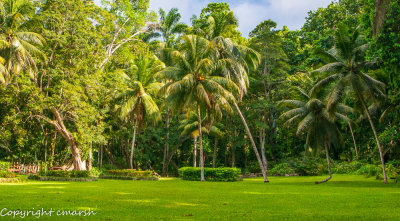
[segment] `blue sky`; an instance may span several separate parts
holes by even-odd
[[[284,25],[288,26],[292,30],[299,29],[305,21],[305,18],[310,10],[314,10],[328,5],[333,0],[150,0],[150,9],[158,12],[159,7],[167,11],[174,7],[178,8],[182,16],[183,21],[189,24],[192,14],[199,15],[201,11],[208,3],[215,2],[228,2],[230,5],[236,16],[239,20],[239,28],[244,36],[248,36],[248,33],[252,30],[261,22],[268,19],[271,19],[278,23],[278,28],[280,28]]]

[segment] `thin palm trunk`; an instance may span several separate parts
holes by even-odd
[[[200,143],[200,159],[201,177],[201,181],[203,182],[205,181],[204,172],[204,160],[203,151],[202,134],[202,130],[201,113],[200,106],[198,103],[198,122]]]
[[[88,161],[87,169],[89,172],[92,168],[92,141],[90,144],[90,148],[89,152]]]
[[[320,181],[314,182],[317,184],[319,184],[324,183],[328,181],[332,178],[331,167],[329,156],[328,148],[328,144],[329,146],[328,142],[325,142],[325,146],[324,144],[325,148],[326,158],[328,166],[329,173],[329,177],[322,181]]]
[[[268,167],[267,160],[265,153],[265,129],[261,129],[260,132],[260,141],[261,151],[262,159],[265,171],[267,172],[268,171]]]
[[[170,114],[169,109],[166,118],[166,131],[167,129],[166,136],[164,150],[163,164],[163,168],[162,172],[163,176],[167,176],[167,168],[168,170],[167,162],[167,158],[169,154],[169,128]]]
[[[194,140],[193,156],[193,167],[197,167],[197,137],[194,137],[193,141]]]
[[[264,180],[265,183],[269,182],[267,176],[265,168],[261,159],[256,145],[254,141],[253,137],[251,133],[244,117],[241,112],[239,107],[235,101],[234,104],[234,105],[236,109],[238,112],[243,124],[245,127],[247,133],[251,142],[253,149],[257,158],[260,168],[262,171],[263,176]]]
[[[364,98],[358,90],[357,89],[357,93],[362,104],[370,124],[373,131],[378,148],[380,155],[382,167],[383,172],[384,182],[386,184],[388,184],[387,177],[385,169],[384,156],[379,138],[373,122],[367,106],[366,105]]]
[[[137,119],[134,124],[133,133],[132,143],[130,157],[130,169],[133,169],[133,156],[135,144],[136,135],[137,127]]]
[[[357,160],[359,158],[358,153],[356,142],[355,137],[353,132],[352,127],[350,122],[348,122],[348,123],[350,130],[353,140],[355,151]]]
[[[215,141],[213,155],[213,168],[217,167],[216,166],[216,161],[217,153],[218,149],[217,151],[218,138],[216,137],[215,136]]]
[[[54,157],[55,149],[57,135],[57,132],[55,132],[52,146],[50,160],[50,164],[49,164],[50,166],[50,170],[53,166]]]

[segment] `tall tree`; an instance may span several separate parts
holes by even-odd
[[[166,101],[167,105],[171,105],[175,106],[177,110],[183,110],[185,109],[197,111],[198,121],[200,153],[201,181],[205,181],[204,174],[203,142],[202,131],[202,110],[209,114],[214,114],[221,117],[224,109],[229,112],[232,112],[229,102],[236,101],[231,91],[238,91],[236,84],[232,81],[226,78],[212,75],[217,56],[217,51],[214,45],[209,41],[201,37],[194,35],[187,35],[182,37],[182,43],[178,51],[173,51],[173,56],[175,60],[175,67],[167,67],[164,73],[166,78],[176,80],[167,86],[167,97]]]
[[[314,71],[327,74],[327,77],[317,83],[311,91],[319,91],[321,88],[334,82],[335,83],[330,90],[330,97],[332,98],[327,104],[328,109],[338,101],[342,99],[345,94],[346,88],[349,88],[363,109],[363,112],[367,117],[371,126],[378,148],[382,165],[382,169],[385,183],[387,183],[387,178],[385,168],[383,151],[376,128],[374,123],[367,103],[367,99],[373,102],[377,102],[383,99],[386,99],[385,90],[385,84],[373,78],[364,72],[374,64],[374,62],[368,62],[365,58],[365,54],[369,44],[366,44],[364,38],[359,29],[352,29],[346,26],[342,25],[336,29],[334,36],[334,46],[330,51],[317,50],[317,53],[327,64]]]
[[[302,95],[304,101],[298,100],[284,100],[280,103],[285,103],[293,106],[294,108],[282,114],[281,118],[286,119],[285,126],[288,126],[293,123],[299,121],[297,128],[297,135],[301,135],[306,132],[307,137],[305,147],[312,147],[317,153],[321,147],[325,149],[326,158],[328,166],[329,176],[328,178],[322,181],[316,182],[316,184],[327,182],[332,178],[331,167],[329,156],[329,148],[332,143],[339,145],[341,138],[341,134],[337,126],[338,121],[341,120],[346,122],[350,122],[350,120],[346,115],[347,113],[352,112],[352,108],[348,107],[345,105],[336,103],[328,109],[327,103],[330,103],[332,98],[328,96],[324,100],[318,99],[316,94],[307,94],[300,87],[299,90],[301,97]]]
[[[156,82],[155,76],[164,69],[164,64],[158,60],[158,58],[152,55],[146,54],[141,54],[133,61],[133,65],[129,70],[120,73],[125,82],[125,88],[118,88],[122,93],[118,96],[122,99],[121,116],[125,119],[129,119],[133,126],[132,141],[130,155],[130,168],[133,169],[133,158],[136,136],[137,131],[143,123],[146,118],[156,120],[158,120],[160,116],[159,109],[152,96],[162,87],[162,83]]]

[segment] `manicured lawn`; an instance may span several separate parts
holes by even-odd
[[[376,220],[400,220],[400,189],[398,185],[393,183],[386,185],[381,181],[361,176],[334,175],[333,180],[325,184],[315,185],[313,181],[320,180],[324,177],[270,177],[271,183],[265,184],[259,179],[247,179],[241,182],[229,183],[205,183],[175,179],[163,179],[159,181],[132,181],[100,180],[96,182],[77,183],[73,182],[30,182],[22,184],[0,184],[0,209],[5,208],[12,210],[51,209],[56,210],[84,210],[90,208],[97,212],[96,216],[87,217],[57,216],[53,213],[52,217],[44,216],[40,220],[209,220]],[[31,216],[28,220],[39,220]],[[1,216],[0,220],[9,220]]]

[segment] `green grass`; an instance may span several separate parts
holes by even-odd
[[[219,183],[187,181],[176,179],[165,179],[155,181],[100,180],[96,182],[32,182],[16,184],[0,184],[0,208],[28,210],[36,209],[71,210],[84,210],[90,208],[98,213],[93,217],[63,217],[57,216],[43,217],[39,220],[209,220],[376,220],[400,220],[400,187],[396,184],[383,185],[383,181],[358,176],[334,175],[333,180],[325,184],[315,185],[314,181],[323,179],[325,177],[270,177],[270,184],[264,184],[261,179],[247,179],[241,182],[227,183]],[[31,217],[23,220],[38,220]],[[4,216],[0,220],[6,220]]]

